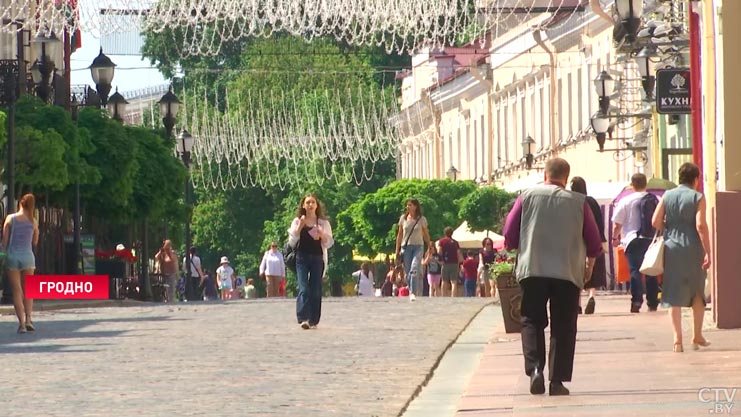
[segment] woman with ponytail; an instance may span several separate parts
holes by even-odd
[[[35,273],[35,257],[32,249],[38,244],[39,232],[38,225],[34,216],[35,210],[35,200],[33,195],[29,193],[24,195],[19,202],[19,211],[6,217],[3,228],[3,245],[7,253],[7,265],[9,282],[12,288],[15,311],[19,322],[18,333],[24,333],[35,330],[32,320],[33,299],[25,299],[23,291],[23,280],[26,275]]]

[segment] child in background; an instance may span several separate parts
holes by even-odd
[[[409,297],[410,293],[409,287],[407,286],[405,282],[401,281],[401,286],[398,287],[398,291],[397,292],[399,297]]]
[[[465,297],[474,297],[476,294],[476,290],[478,279],[478,269],[479,263],[475,256],[475,252],[468,252],[466,258],[463,263],[462,267],[463,271],[464,279]]]
[[[248,278],[246,282],[245,291],[245,298],[248,299],[254,299],[258,298],[257,295],[257,291],[254,285],[254,279],[252,278]]]
[[[441,274],[442,264],[438,254],[437,253],[434,245],[430,245],[427,254],[422,264],[426,266],[427,272],[427,278],[429,286],[429,297],[441,296]]]

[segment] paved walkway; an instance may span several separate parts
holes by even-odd
[[[489,300],[475,299],[428,299],[386,298],[368,299],[346,298],[325,300],[322,319],[318,330],[301,330],[295,321],[295,301],[286,299],[188,304],[76,309],[39,312],[35,321],[37,332],[22,335],[16,334],[15,316],[0,316],[0,417],[177,416],[254,416],[319,417],[396,416],[404,408],[445,352]]]
[[[707,329],[705,335],[712,345],[699,351],[690,350],[691,334],[685,333],[685,353],[673,353],[670,323],[667,310],[662,309],[652,314],[644,311],[639,314],[629,314],[629,296],[598,297],[596,314],[579,317],[574,379],[567,387],[572,391],[569,397],[534,396],[529,394],[529,379],[524,373],[519,334],[505,334],[500,325],[495,329],[483,351],[478,367],[457,404],[456,417],[501,416],[642,416],[697,416],[724,413],[732,415],[741,415],[741,330],[727,330]],[[689,310],[685,310],[685,332],[690,328]],[[734,398],[726,402],[726,393]],[[720,398],[715,402],[716,391]]]

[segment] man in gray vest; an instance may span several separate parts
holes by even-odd
[[[544,329],[548,324],[546,305],[550,301],[551,333],[549,355],[549,395],[569,395],[569,390],[562,384],[571,380],[572,376],[576,337],[579,297],[585,281],[591,277],[595,259],[602,251],[600,235],[592,212],[585,200],[585,196],[565,189],[571,168],[565,159],[555,158],[547,161],[545,169],[545,183],[526,190],[517,199],[507,218],[504,230],[505,242],[507,249],[519,249],[516,276],[522,290],[521,314],[522,320],[521,335],[526,374],[530,377],[530,394],[544,394],[545,388],[543,372],[546,354]]]

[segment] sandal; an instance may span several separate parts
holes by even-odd
[[[673,352],[676,353],[682,353],[683,351],[683,346],[681,342],[675,342],[673,346]]]
[[[692,349],[697,351],[701,347],[707,347],[711,345],[712,344],[708,341],[704,339],[700,342],[693,342],[691,345]]]
[[[20,325],[17,331],[17,333],[21,334],[23,333],[27,333],[27,329],[25,325]]]
[[[29,331],[35,331],[35,328],[33,324],[34,323],[28,322],[27,323],[25,326],[26,330]]]

